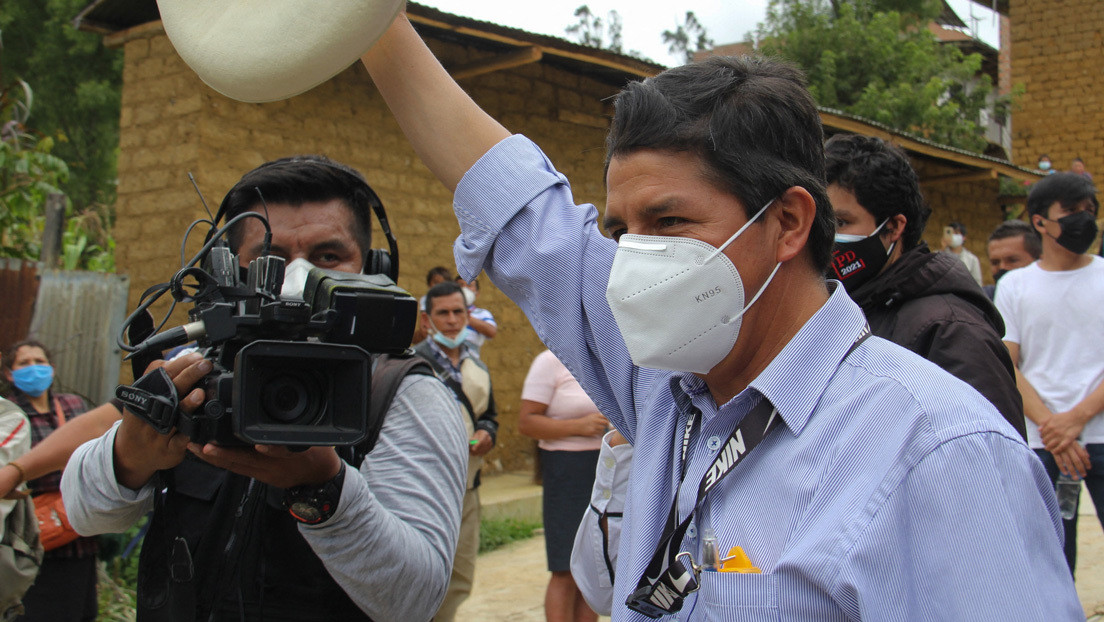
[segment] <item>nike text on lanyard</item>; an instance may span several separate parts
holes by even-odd
[[[694,564],[690,553],[678,551],[690,523],[708,493],[748,455],[782,421],[770,400],[764,398],[745,416],[716,456],[700,482],[694,508],[682,522],[677,521],[678,495],[677,491],[660,541],[636,588],[625,602],[629,608],[650,618],[657,618],[677,612],[682,608],[685,597],[698,590],[700,568]],[[683,437],[680,482],[685,479],[689,441],[698,413],[696,409],[689,413]],[[846,359],[870,334],[869,326],[865,326],[840,362]]]

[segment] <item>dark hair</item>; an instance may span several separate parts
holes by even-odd
[[[1048,208],[1058,201],[1063,208],[1070,209],[1085,200],[1090,199],[1095,208],[1099,210],[1099,203],[1096,197],[1096,190],[1092,182],[1085,177],[1075,173],[1062,172],[1049,175],[1034,184],[1027,198],[1027,210],[1030,216],[1039,215],[1047,217]]]
[[[966,225],[963,224],[957,221],[952,220],[951,222],[947,223],[947,226],[954,230],[955,233],[961,233],[964,238],[966,235]]]
[[[3,364],[3,369],[11,369],[14,360],[19,349],[23,347],[32,347],[42,349],[48,361],[53,360],[50,350],[42,343],[33,339],[24,339],[14,344],[4,353]]]
[[[1079,163],[1084,164],[1084,163],[1083,159],[1079,157],[1075,157],[1071,162],[1075,162]]]
[[[437,266],[432,268],[427,272],[426,279],[426,284],[429,285],[434,276],[439,276],[448,281],[453,278],[450,270],[443,266]]]
[[[353,212],[355,223],[354,237],[361,251],[362,263],[371,247],[371,191],[364,177],[354,169],[319,155],[300,155],[267,162],[245,174],[226,195],[220,208],[224,213],[224,222],[244,212],[252,210],[260,211],[261,201],[257,192],[258,188],[267,204],[285,204],[298,207],[307,202],[322,202],[339,199]],[[242,222],[230,231],[229,244],[233,252],[239,252],[242,233]]]
[[[910,249],[919,243],[931,211],[923,199],[917,175],[904,151],[880,138],[846,134],[840,134],[829,139],[825,145],[826,161],[826,180],[829,185],[836,184],[854,194],[858,203],[873,216],[877,224],[899,214],[906,216],[906,225],[901,237],[903,249]]]
[[[795,185],[805,188],[816,201],[816,214],[806,246],[815,269],[822,270],[829,264],[836,223],[824,187],[823,132],[817,108],[808,92],[803,72],[786,62],[754,56],[732,57],[716,56],[694,63],[674,68],[642,81],[629,83],[616,98],[614,115],[607,141],[606,170],[612,158],[647,149],[689,153],[702,160],[707,178],[719,188],[740,199],[749,218],[768,202]]]
[[[1034,259],[1038,259],[1042,252],[1041,237],[1037,231],[1028,223],[1018,219],[1003,222],[990,234],[988,241],[1022,237],[1025,251],[1029,253]]]
[[[461,287],[455,281],[444,281],[435,285],[428,290],[425,299],[425,312],[431,315],[433,308],[433,300],[436,298],[450,296],[454,294],[463,294]]]

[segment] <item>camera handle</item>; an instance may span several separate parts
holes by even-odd
[[[119,385],[116,389],[116,397],[126,405],[127,409],[147,422],[161,434],[168,434],[177,424],[179,400],[175,385],[163,367],[158,367],[142,377],[132,385]]]

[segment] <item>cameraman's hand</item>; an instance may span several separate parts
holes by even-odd
[[[188,446],[188,450],[210,464],[279,488],[287,488],[303,485],[320,485],[335,477],[340,470],[341,460],[332,447],[311,447],[303,451],[293,452],[285,446],[257,445],[253,448],[243,448],[225,447],[209,443],[201,446],[193,443]]]
[[[134,490],[140,489],[159,470],[175,467],[183,460],[189,439],[174,429],[167,434],[160,434],[145,421],[124,409],[122,422],[115,438],[113,455],[116,479],[121,485]],[[156,361],[147,368],[147,373],[162,366],[172,379],[178,394],[185,396],[180,400],[179,409],[191,413],[205,401],[203,389],[191,388],[212,369],[212,364],[197,353],[191,353],[169,362]]]

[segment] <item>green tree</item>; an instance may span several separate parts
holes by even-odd
[[[705,28],[698,20],[693,11],[687,11],[683,23],[678,24],[674,31],[665,30],[661,36],[664,43],[668,45],[668,51],[673,55],[682,55],[688,63],[692,61],[696,52],[710,50],[714,45],[714,41],[709,37]]]
[[[70,176],[70,168],[63,159],[52,153],[57,143],[54,138],[28,128],[28,123],[35,100],[31,87],[25,81],[17,81],[0,93],[0,257],[38,259],[41,252],[47,197],[52,194],[63,194],[62,188]],[[106,226],[106,212],[101,203],[78,211],[67,201],[66,224],[62,238],[62,268],[70,270],[81,268],[103,271],[114,271],[114,243]]]
[[[122,51],[105,49],[99,35],[75,30],[70,21],[88,4],[87,0],[8,0],[0,14],[0,54],[0,84],[7,84],[17,77],[33,85],[39,100],[35,107],[34,127],[45,134],[57,138],[52,152],[70,164],[70,176],[60,184],[79,210],[114,203],[115,192],[122,65]]]
[[[819,105],[852,113],[938,142],[980,152],[986,145],[979,119],[992,88],[990,77],[980,73],[982,59],[979,54],[964,55],[957,47],[941,43],[927,30],[927,23],[938,13],[941,4],[924,0],[771,0],[765,22],[759,25],[757,35],[762,53],[784,57],[802,67],[808,76],[810,90]]]
[[[622,19],[616,10],[610,11],[604,19],[592,13],[588,6],[584,4],[578,7],[573,14],[577,22],[565,28],[566,33],[574,37],[581,44],[610,50],[619,53],[623,53],[622,30]]]

